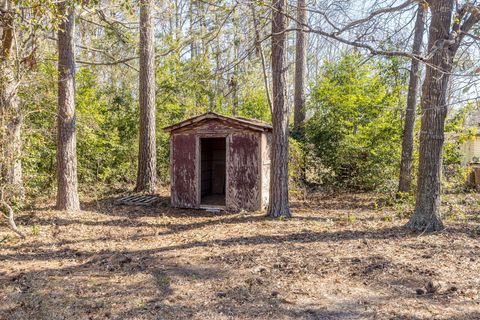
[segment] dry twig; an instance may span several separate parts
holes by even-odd
[[[9,228],[19,235],[23,240],[27,237],[18,229],[14,220],[14,212],[12,208],[8,203],[3,200],[3,192],[0,192],[0,211],[2,214],[7,220]]]

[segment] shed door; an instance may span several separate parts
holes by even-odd
[[[246,133],[240,133],[229,136],[230,140],[228,144],[228,150],[227,175],[228,179],[227,206],[232,209],[259,210],[260,205],[259,154],[260,148],[258,135]]]
[[[193,208],[198,206],[197,201],[197,190],[196,165],[197,161],[196,156],[196,137],[192,134],[179,134],[172,137],[172,169],[171,181],[172,179],[171,197],[172,205],[178,207]]]

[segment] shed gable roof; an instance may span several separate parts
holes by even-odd
[[[174,131],[192,126],[192,127],[204,122],[211,120],[218,120],[230,125],[235,126],[239,126],[255,131],[268,131],[272,130],[272,126],[265,122],[258,120],[239,117],[230,117],[222,115],[212,112],[208,112],[201,115],[188,119],[167,127],[163,128],[164,131],[170,132]]]

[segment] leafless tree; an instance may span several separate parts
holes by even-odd
[[[375,20],[384,15],[409,10],[415,2],[411,0],[407,0],[399,5],[375,9],[365,17],[339,24],[329,19],[327,13],[323,10],[308,9],[309,11],[319,14],[325,19],[332,30],[314,27],[306,24],[302,27],[307,31],[334,40],[342,44],[365,50],[371,54],[378,55],[404,57],[420,61],[426,65],[426,74],[422,88],[421,107],[422,113],[421,122],[418,182],[415,210],[407,226],[412,229],[426,231],[434,231],[443,228],[440,212],[441,184],[441,170],[445,120],[447,113],[447,92],[454,65],[454,58],[466,36],[479,40],[476,36],[469,33],[480,20],[480,6],[476,3],[466,2],[462,4],[449,0],[432,0],[426,1],[431,13],[428,48],[425,55],[400,50],[396,48],[376,47],[379,42],[370,31],[375,28]],[[362,32],[353,32],[357,29],[362,29]],[[354,34],[354,39],[348,38]],[[456,13],[453,6],[457,7]]]
[[[272,98],[271,98],[269,78],[268,76],[265,55],[262,44],[261,39],[261,35],[259,23],[256,11],[256,8],[252,2],[250,7],[252,14],[252,20],[254,28],[255,49],[257,56],[259,56],[261,63],[263,80],[268,103],[271,111],[272,111]]]
[[[307,61],[307,34],[301,30],[307,21],[307,13],[305,0],[297,0],[297,21],[296,42],[295,67],[294,88],[294,132],[301,132],[305,118],[305,86]]]
[[[420,61],[417,59],[412,59],[409,77],[409,81],[407,103],[405,113],[405,118],[402,142],[402,149],[398,190],[400,193],[405,192],[410,192],[411,189],[412,175],[414,137],[414,131],[418,86],[420,75]],[[414,36],[412,49],[412,53],[420,56],[424,33],[426,3],[419,3],[417,13],[414,29]]]
[[[19,75],[16,71],[19,62],[18,51],[14,51],[16,34],[17,32],[15,24],[15,9],[11,0],[0,1],[0,29],[1,33],[0,44],[0,183],[9,186],[9,189],[14,189],[19,191],[23,195],[22,176],[21,153],[21,134],[22,116],[18,97]]]
[[[447,93],[455,56],[464,38],[469,32],[480,20],[480,8],[468,2],[459,7],[454,15],[454,0],[433,0],[429,2],[431,13],[431,20],[429,30],[428,55],[425,78],[422,89],[421,107],[422,111],[420,139],[419,161],[417,198],[414,212],[407,225],[411,229],[423,231],[434,231],[443,229],[440,210],[441,198],[441,170],[445,120],[447,113]]]

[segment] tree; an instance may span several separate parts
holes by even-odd
[[[460,6],[452,22],[454,0],[450,0],[430,0],[431,20],[429,29],[428,54],[425,79],[422,88],[421,110],[422,111],[419,156],[418,186],[415,209],[407,225],[409,229],[424,231],[434,231],[443,229],[440,210],[441,198],[441,170],[445,120],[447,113],[447,92],[455,55],[464,37],[480,19],[479,8],[469,3]]]
[[[286,17],[284,13],[286,9],[286,0],[273,0],[272,19],[272,45],[271,52],[273,105],[272,122],[271,161],[270,196],[268,210],[268,215],[273,218],[282,217],[288,218],[292,215],[289,208],[288,193],[288,108],[286,102],[286,93],[285,72],[286,66],[285,43],[285,39]]]
[[[458,8],[454,16],[454,0],[431,0],[426,2],[431,11],[432,17],[430,21],[429,31],[428,50],[425,57],[393,49],[380,49],[367,42],[370,37],[359,37],[355,40],[348,39],[348,35],[352,29],[374,23],[375,19],[385,14],[402,11],[409,8],[413,2],[408,0],[399,5],[386,8],[381,8],[371,12],[367,17],[348,22],[343,27],[337,26],[328,18],[327,23],[333,30],[329,31],[304,25],[307,32],[312,32],[337,41],[344,44],[364,49],[375,55],[398,56],[419,59],[426,63],[426,75],[422,87],[421,109],[422,113],[421,124],[417,198],[414,212],[407,226],[412,229],[416,230],[435,231],[443,228],[440,213],[440,185],[442,152],[444,139],[444,128],[447,111],[447,92],[453,66],[453,60],[465,36],[469,36],[475,40],[479,38],[474,34],[468,34],[480,20],[480,8],[478,4],[467,1],[462,4],[455,2]],[[319,11],[322,16],[328,17],[325,12]],[[371,24],[368,28],[374,28]]]
[[[307,46],[307,34],[302,30],[305,23],[306,25],[306,15],[307,13],[305,0],[297,0],[297,19],[296,44],[295,67],[295,77],[294,84],[295,88],[294,97],[294,132],[299,133],[302,131],[305,118],[305,88],[306,68],[307,60],[306,62]]]
[[[409,82],[406,108],[405,113],[404,127],[402,141],[402,151],[400,168],[399,183],[398,189],[399,193],[406,192],[410,192],[411,188],[412,176],[413,150],[414,138],[415,112],[416,111],[418,84],[420,76],[419,71],[419,67],[420,61],[417,59],[412,59],[409,77]],[[415,55],[420,55],[424,32],[425,18],[425,4],[421,3],[418,6],[416,19],[414,29],[414,34],[412,52]]]
[[[263,48],[261,40],[259,24],[254,3],[251,1],[250,7],[252,15],[252,20],[254,29],[255,51],[261,62],[264,85],[268,103],[271,113],[272,111],[272,101],[271,97],[270,90],[269,80],[267,72],[267,65]]]
[[[156,173],[156,162],[155,97],[155,71],[154,63],[155,59],[154,42],[153,11],[153,0],[142,0],[140,3],[140,68],[139,81],[140,119],[140,129],[139,146],[138,167],[136,191],[148,192],[151,193],[155,191],[157,178]]]
[[[8,185],[8,189],[16,190],[18,194],[23,195],[21,155],[21,132],[22,118],[18,96],[19,75],[15,71],[19,63],[16,59],[16,55],[12,53],[15,43],[14,39],[15,35],[15,9],[10,1],[3,1],[0,5],[0,29],[1,33],[0,46],[0,184]]]
[[[231,88],[232,102],[232,116],[238,116],[239,100],[239,64],[235,64],[233,69],[233,73],[230,80],[229,84]],[[239,20],[238,11],[239,10],[235,10],[233,14],[232,20],[234,36],[233,43],[233,52],[234,60],[237,61],[239,57],[240,49],[240,44],[242,40],[240,36]]]
[[[57,210],[76,211],[80,209],[79,199],[77,189],[77,165],[76,142],[75,89],[75,72],[74,33],[75,27],[74,6],[61,1],[58,5],[59,13],[64,19],[59,26],[58,35],[58,101],[57,126]]]

